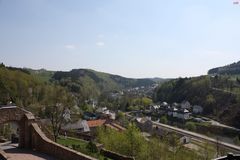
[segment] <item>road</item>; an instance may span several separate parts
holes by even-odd
[[[240,153],[240,146],[238,146],[231,144],[223,142],[207,136],[193,132],[178,128],[168,125],[157,122],[152,121],[152,123],[158,126],[158,127],[168,131],[170,131],[186,136],[199,140],[201,140],[209,142],[217,145],[217,144],[221,147],[225,148],[231,151],[232,152],[236,153]],[[135,117],[131,115],[130,115],[127,113],[125,114],[129,117]]]
[[[23,149],[18,148],[16,144],[6,143],[2,144],[0,144],[0,149],[5,150],[3,151],[7,153],[8,160],[56,160],[56,159],[49,156],[45,154],[39,153],[31,150]]]
[[[209,137],[204,135],[189,131],[174,127],[164,124],[156,122],[151,121],[154,122],[152,123],[163,129],[170,131],[172,131],[179,134],[193,138],[200,140],[206,141],[210,142],[214,144],[218,144],[218,145],[231,151],[236,153],[240,153],[240,146],[238,146],[231,144],[216,140],[217,139],[211,138]]]
[[[230,126],[223,124],[214,120],[210,120],[211,125],[217,126],[229,129],[240,132],[240,129]]]

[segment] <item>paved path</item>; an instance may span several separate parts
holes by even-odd
[[[16,148],[12,148],[14,149],[9,149],[4,151],[6,152],[8,157],[9,157],[9,160],[57,160],[45,154],[38,153],[30,150],[24,150]]]
[[[51,157],[45,154],[39,153],[31,150],[21,149],[17,148],[16,145],[8,143],[9,144],[5,144],[1,146],[0,147],[2,149],[8,154],[6,155],[10,158],[7,160],[58,160],[56,159]]]

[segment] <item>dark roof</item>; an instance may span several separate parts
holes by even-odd
[[[240,158],[240,154],[235,154],[235,155],[231,153],[228,153],[227,156],[222,157],[214,159],[217,160],[239,160]]]

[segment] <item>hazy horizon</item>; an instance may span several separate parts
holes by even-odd
[[[61,1],[54,0],[50,1],[46,0],[0,0],[0,61],[8,66],[37,69],[43,68],[48,70],[61,71],[68,71],[72,69],[87,68],[102,72],[120,75],[125,77],[134,78],[152,78],[154,77],[165,78],[189,77],[202,75],[206,75],[208,70],[212,68],[229,64],[240,60],[239,48],[240,34],[239,30],[240,26],[240,5],[234,5],[232,0],[214,1],[194,1],[186,0],[182,1],[134,0],[130,1],[124,0],[117,0],[113,1],[107,0],[97,1],[99,0],[85,1],[81,0]]]

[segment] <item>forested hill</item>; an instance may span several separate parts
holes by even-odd
[[[208,71],[208,74],[219,74],[234,75],[239,75],[240,73],[240,61],[236,63],[233,63],[229,65],[224,66],[211,69]]]
[[[2,69],[3,71],[0,76],[5,78],[10,77],[14,75],[13,82],[19,84],[21,80],[26,84],[36,83],[42,86],[56,84],[54,85],[65,87],[69,91],[75,95],[79,99],[85,100],[91,98],[97,99],[102,93],[110,92],[115,91],[120,91],[125,89],[129,89],[137,87],[152,87],[155,83],[160,83],[167,80],[159,78],[149,78],[141,79],[127,78],[120,76],[96,71],[88,69],[74,69],[70,71],[49,71],[44,69],[36,70],[27,68],[23,68],[7,67],[2,64]],[[9,86],[6,88],[13,88],[10,83],[2,82],[3,86]],[[17,92],[13,95],[18,95],[20,91],[18,89],[14,89],[12,93]],[[15,78],[15,74],[19,75],[20,79]],[[25,91],[32,87],[26,86]],[[15,97],[20,101],[20,96],[19,98],[15,96],[9,96],[11,97]],[[28,77],[28,81],[24,81],[25,77]],[[26,94],[26,97],[30,95]],[[5,74],[9,76],[5,76]]]
[[[90,96],[97,97],[100,93],[105,92],[117,90],[128,89],[126,88],[140,87],[142,86],[147,87],[151,86],[156,83],[156,81],[152,79],[137,79],[127,78],[116,75],[100,72],[88,69],[74,69],[68,72],[64,72],[60,71],[55,73],[52,78],[55,82],[56,80],[60,85],[65,86],[70,89],[70,91],[78,93],[82,93],[82,96]],[[158,82],[161,81],[160,79]]]
[[[189,101],[192,105],[201,105],[204,109],[204,115],[214,117],[212,118],[217,119],[226,124],[232,125],[240,128],[240,120],[239,122],[240,114],[240,91],[239,87],[240,83],[236,78],[234,79],[230,76],[223,75],[219,75],[214,77],[210,76],[205,76],[190,78],[181,78],[169,81],[161,85],[155,92],[155,102],[161,102],[166,101],[170,103],[176,102],[179,103],[185,100]]]
[[[51,87],[50,85],[46,84],[42,81],[36,77],[32,75],[31,74],[28,70],[19,68],[11,67],[7,67],[3,64],[1,64],[0,67],[0,105],[4,105],[10,102],[11,101],[21,107],[30,107],[30,106],[42,103],[46,100],[47,94],[45,93],[48,93]]]

